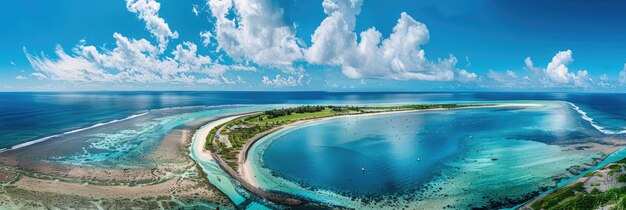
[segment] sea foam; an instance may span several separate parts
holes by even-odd
[[[106,125],[123,121],[131,119],[142,116],[148,114],[148,112],[143,112],[145,113],[136,114],[125,118],[113,120],[108,122],[101,123],[97,123],[93,125],[86,127],[73,130],[62,133],[49,136],[26,142],[15,145],[9,148],[4,148],[0,149],[0,153],[11,150],[13,150],[21,148],[42,142],[46,141],[47,140],[65,135],[79,132],[99,127]]]
[[[593,118],[589,117],[586,112],[581,109],[581,108],[570,102],[565,102],[572,106],[574,110],[575,110],[580,114],[582,119],[589,122],[591,125],[599,131],[605,134],[609,135],[622,134],[626,133],[626,130],[616,131],[611,130],[599,125],[595,122]]]

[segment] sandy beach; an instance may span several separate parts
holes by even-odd
[[[209,151],[205,150],[206,140],[208,135],[213,128],[217,126],[235,119],[245,115],[240,115],[234,116],[224,118],[214,121],[210,122],[196,131],[195,138],[198,138],[193,143],[192,147],[199,160],[204,161],[209,161],[213,159]]]

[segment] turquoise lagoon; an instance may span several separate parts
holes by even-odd
[[[541,106],[465,109],[337,118],[309,123],[282,130],[265,137],[252,147],[249,154],[249,164],[259,185],[268,190],[290,193],[325,203],[356,208],[404,207],[419,208],[486,208],[509,207],[535,196],[541,191],[555,186],[560,179],[576,175],[567,171],[574,166],[590,165],[602,158],[601,154],[574,150],[567,150],[560,146],[602,137],[602,133],[594,128],[565,102],[540,102]]]

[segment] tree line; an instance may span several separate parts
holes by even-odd
[[[289,115],[293,113],[309,113],[318,112],[323,110],[327,107],[318,105],[314,106],[310,105],[304,105],[306,106],[302,106],[289,108],[276,109],[265,111],[265,114],[268,115],[268,118],[274,118],[282,116]]]

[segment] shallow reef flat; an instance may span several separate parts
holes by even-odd
[[[227,209],[234,208],[228,198],[209,183],[194,161],[189,158],[187,153],[194,128],[192,126],[173,130],[162,141],[154,151],[146,154],[146,159],[154,162],[153,167],[118,168],[107,168],[88,166],[72,165],[26,158],[22,153],[33,154],[53,145],[53,142],[33,145],[20,150],[10,151],[0,154],[1,171],[0,176],[1,189],[0,194],[0,206],[11,208],[42,209],[59,208],[93,209],[98,208],[112,209],[129,208],[152,209],[163,208],[170,209],[183,207],[198,208],[216,208]]]

